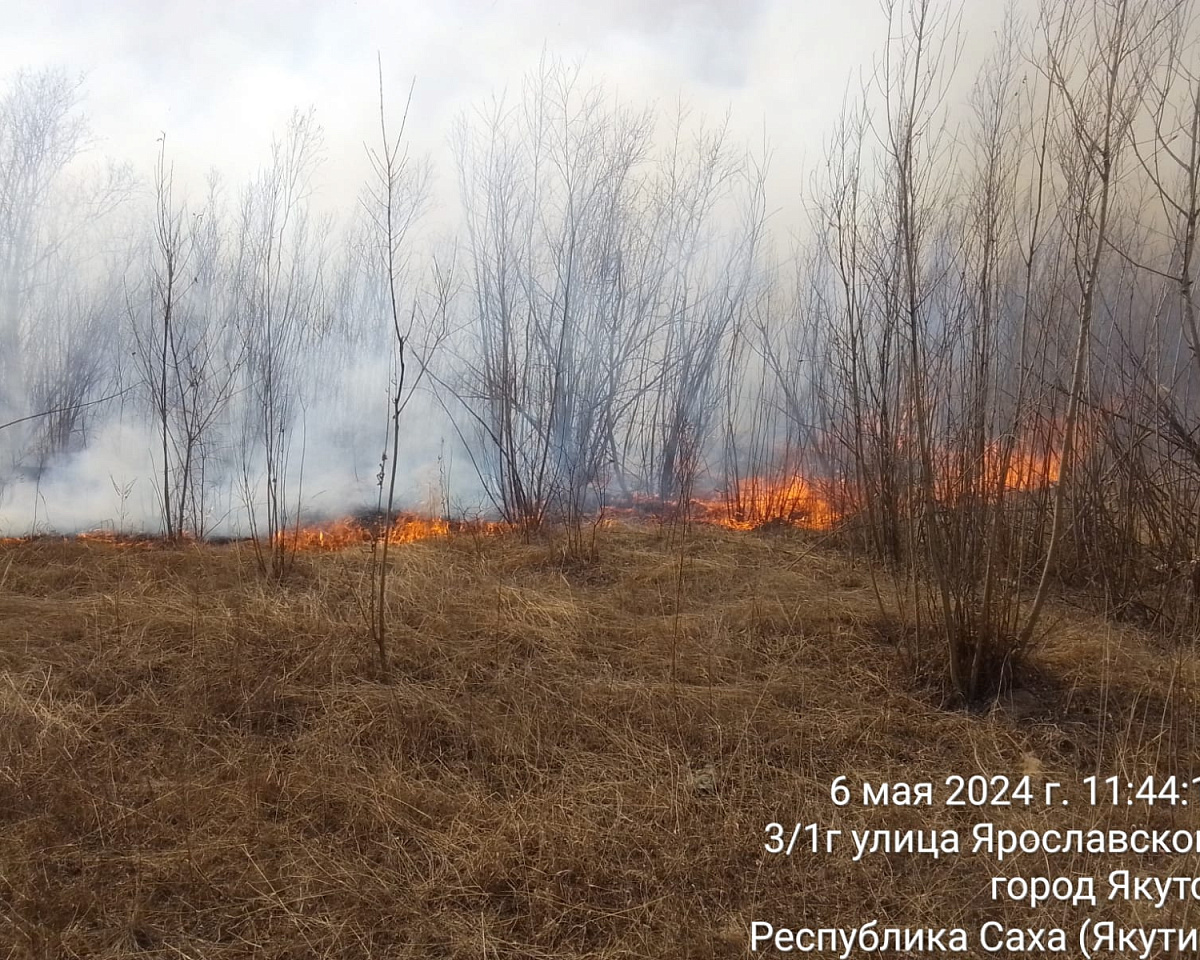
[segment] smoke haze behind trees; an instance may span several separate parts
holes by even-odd
[[[1139,32],[1138,53],[1114,61],[1126,90],[1114,104],[1099,85],[1108,35],[1077,5],[1057,3],[993,30],[972,6],[877,8],[838,50],[862,54],[816,78],[812,63],[779,55],[781,6],[699,6],[687,16],[651,9],[554,25],[569,54],[590,23],[599,53],[580,66],[543,49],[499,85],[476,65],[465,82],[436,69],[419,81],[409,122],[400,287],[416,350],[431,372],[402,424],[403,498],[411,507],[440,509],[444,490],[464,510],[487,506],[518,522],[584,515],[602,502],[642,495],[671,501],[698,484],[725,491],[762,474],[854,477],[882,512],[876,532],[883,553],[903,553],[897,519],[914,491],[944,486],[941,450],[974,450],[1043,430],[1052,446],[1069,407],[1142,408],[1188,458],[1191,368],[1188,297],[1170,293],[1187,245],[1189,160],[1169,147],[1187,132],[1194,31],[1169,4],[1105,4],[1105,14]],[[88,84],[117,82],[34,65],[9,79],[0,123],[3,381],[0,421],[37,417],[1,431],[4,531],[113,527],[244,533],[274,496],[286,515],[346,512],[373,501],[394,365],[364,149],[377,103],[366,56],[359,90],[341,89],[346,111],[251,114],[249,103],[207,95],[203,109],[227,120],[229,136],[210,144],[233,172],[208,174],[192,98],[179,126],[128,137],[145,148],[117,162],[88,110]],[[315,25],[266,43],[256,59],[238,37],[244,22],[217,25],[227,50],[247,51],[234,73],[263,78],[264,104],[282,93],[264,79],[282,61],[310,94],[332,67]],[[682,107],[662,75],[673,66],[701,94]],[[917,14],[928,31],[923,59],[913,47]],[[637,46],[668,52],[656,74]],[[814,117],[813,102],[838,105],[840,115]],[[1088,382],[1071,374],[1082,342]],[[1080,124],[1096,114],[1108,118],[1100,134]],[[406,84],[384,84],[394,108]]]

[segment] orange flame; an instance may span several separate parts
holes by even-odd
[[[776,524],[817,531],[830,530],[853,509],[854,498],[845,483],[834,480],[816,480],[800,476],[778,481],[755,475],[740,481],[722,497],[692,500],[698,520],[737,530],[750,530]],[[1058,483],[1061,469],[1061,455],[1056,451],[1037,453],[1027,446],[1016,446],[1006,450],[1000,441],[987,446],[973,484],[992,497],[1003,492],[1032,492]],[[958,501],[968,473],[945,462],[936,485],[938,498],[948,502]]]
[[[844,479],[813,479],[798,475],[780,481],[757,475],[742,479],[722,495],[691,500],[695,520],[735,530],[752,530],[775,524],[816,531],[829,531],[855,509],[855,499]],[[1036,454],[1028,445],[1018,445],[1006,450],[999,440],[985,449],[980,467],[972,471],[961,469],[961,461],[943,461],[936,495],[945,502],[957,502],[964,494],[964,485],[993,496],[1004,491],[1036,491],[1059,482],[1062,455],[1054,450]],[[287,529],[280,537],[290,549],[306,551],[335,551],[372,542],[380,521],[369,517],[342,519]],[[457,531],[491,535],[508,529],[507,524],[477,520],[456,522],[406,512],[395,518],[385,538],[392,545],[446,537]],[[77,534],[79,540],[125,546],[146,545],[156,538],[120,534],[106,528]],[[672,505],[634,494],[630,505],[615,512],[636,517],[654,514]],[[19,544],[30,538],[0,538],[1,545]]]
[[[307,551],[338,551],[354,545],[371,543],[379,522],[368,519],[344,519],[294,528],[281,535],[288,548]],[[396,516],[385,538],[389,544],[396,545],[446,537],[456,532],[469,532],[489,535],[498,533],[507,528],[503,523],[480,521],[453,522],[442,518],[432,518],[409,513]]]
[[[1058,482],[1061,468],[1061,454],[1052,450],[1047,454],[1038,454],[1028,450],[1013,449],[1009,454],[1006,464],[998,444],[992,444],[986,452],[984,467],[984,482],[988,490],[1033,491]]]
[[[774,523],[814,530],[830,530],[843,513],[836,507],[832,482],[819,482],[800,477],[778,482],[761,477],[751,477],[740,482],[732,493],[722,499],[693,500],[693,506],[697,508],[697,519],[737,530],[752,530]]]
[[[976,497],[981,495],[992,498],[1008,492],[1032,492],[1041,490],[1058,482],[1061,469],[1061,454],[1057,451],[1035,452],[1028,447],[1014,446],[1006,450],[1002,442],[996,441],[983,450],[982,461],[975,469],[964,469],[961,459],[944,464],[936,486],[939,499],[951,503],[959,501],[965,495]]]
[[[292,528],[282,534],[282,538],[289,548],[308,551],[337,551],[353,545],[370,543],[374,536],[373,526],[377,523],[370,520],[341,519],[334,521]],[[450,533],[450,524],[442,519],[425,518],[410,514],[404,514],[395,518],[385,538],[391,544],[407,543],[442,537]]]

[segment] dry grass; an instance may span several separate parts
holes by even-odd
[[[900,926],[1058,925],[1067,915],[990,902],[987,879],[1000,873],[1105,875],[1117,866],[1163,875],[1195,872],[1194,864],[1077,859],[1049,866],[1039,858],[877,856],[851,864],[852,843],[833,855],[772,857],[762,852],[767,822],[819,822],[830,828],[960,828],[988,818],[1006,826],[1197,823],[1190,811],[881,809],[833,808],[827,786],[838,774],[875,781],[1026,772],[1069,782],[1092,773],[1195,775],[1195,660],[1189,651],[1157,649],[1129,629],[1072,616],[1040,654],[1020,702],[975,714],[946,709],[939,688],[913,680],[877,619],[867,573],[796,538],[697,530],[688,543],[676,620],[678,553],[651,531],[603,530],[597,563],[564,563],[553,545],[465,536],[396,549],[394,684],[380,685],[358,598],[366,594],[364,552],[306,555],[285,585],[264,584],[239,546],[168,549],[44,541],[0,545],[0,957],[596,957],[734,957],[747,955],[751,920],[796,926],[854,926],[872,918]]]

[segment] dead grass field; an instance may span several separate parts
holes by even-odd
[[[1020,857],[877,855],[852,863],[852,843],[834,854],[770,856],[762,849],[769,821],[816,823],[845,831],[873,828],[969,829],[982,818],[1007,826],[1200,825],[1194,808],[834,808],[828,796],[832,778],[941,781],[950,774],[1004,774],[1070,781],[1092,774],[1196,776],[1196,656],[1063,606],[1018,698],[977,713],[947,707],[939,684],[912,672],[894,646],[903,629],[879,621],[866,570],[796,534],[753,535],[697,527],[681,555],[656,530],[604,529],[596,563],[564,563],[553,544],[464,535],[395,549],[394,683],[380,684],[361,608],[365,551],[303,555],[285,585],[262,582],[244,546],[132,547],[46,540],[0,545],[0,958],[231,957],[694,958],[747,956],[751,920],[794,926],[978,926],[990,918],[1021,927],[1067,924],[1073,912],[990,901],[992,875],[1104,875],[1119,866],[1157,875],[1197,875],[1196,864],[1164,858]],[[1103,904],[1092,915],[1151,925],[1189,925],[1186,908]]]

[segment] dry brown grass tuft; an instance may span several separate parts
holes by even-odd
[[[852,927],[872,918],[903,926],[974,926],[991,917],[1035,926],[1029,909],[990,902],[987,881],[995,873],[1043,872],[1044,865],[892,855],[851,863],[848,854],[773,858],[762,852],[767,822],[819,822],[830,828],[959,828],[968,836],[976,810],[833,808],[827,786],[838,775],[874,781],[1025,772],[1065,781],[1092,774],[1194,773],[1196,660],[1188,651],[1154,649],[1132,630],[1075,617],[1036,658],[1027,688],[984,715],[944,710],[937,692],[914,682],[877,623],[867,575],[795,537],[696,530],[679,551],[654,533],[619,527],[602,530],[598,562],[567,562],[554,544],[464,536],[407,545],[394,551],[394,684],[380,685],[360,606],[367,560],[361,550],[305,556],[284,585],[263,583],[239,546],[162,548],[39,541],[0,547],[0,957],[733,957],[747,955],[749,922]],[[1065,825],[1067,812],[994,809],[987,814],[1004,826]],[[1071,808],[1071,826],[1131,822],[1132,813]],[[1079,858],[1065,872],[1104,875],[1115,865]],[[1179,810],[1149,816],[1195,828],[1195,815]]]

